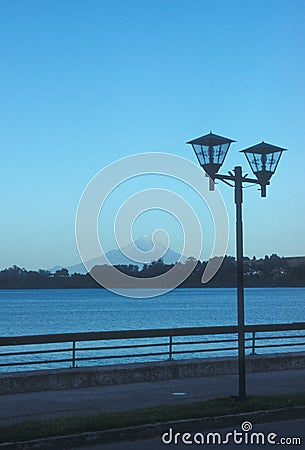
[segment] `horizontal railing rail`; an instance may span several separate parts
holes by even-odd
[[[120,359],[126,361],[162,359],[173,360],[174,356],[189,357],[211,354],[237,354],[238,344],[238,326],[213,326],[211,327],[196,327],[165,329],[128,330],[93,332],[51,334],[23,336],[0,337],[0,367],[7,368],[7,367],[44,365],[62,367],[62,364],[68,363],[72,367],[76,367],[80,363],[88,363],[110,360],[116,361]],[[248,325],[244,326],[246,350],[250,350],[251,355],[267,349],[290,348],[305,347],[305,321],[287,324],[270,324]]]
[[[74,333],[49,334],[43,335],[18,336],[6,337],[0,337],[0,346],[7,345],[20,345],[29,344],[62,342],[81,341],[104,340],[108,340],[132,338],[140,338],[163,337],[171,335],[176,336],[208,334],[233,333],[237,332],[237,326],[216,326],[212,327],[194,327],[184,328],[162,329],[125,330],[117,331],[88,332]]]

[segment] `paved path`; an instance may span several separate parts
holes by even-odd
[[[31,393],[0,395],[0,424],[19,422],[29,419],[43,419],[61,416],[74,415],[81,415],[103,411],[127,410],[152,406],[162,404],[189,402],[232,395],[236,395],[238,390],[238,375],[225,375],[220,376],[138,383],[60,391],[51,391]],[[305,391],[305,369],[261,373],[252,373],[247,375],[247,394],[273,394]]]

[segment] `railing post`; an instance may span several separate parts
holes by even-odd
[[[253,331],[252,334],[252,355],[255,355],[256,354],[255,349],[255,331]]]
[[[74,340],[72,343],[72,368],[75,368],[75,359],[76,347],[76,343]]]
[[[173,359],[173,348],[172,335],[170,335],[169,338],[169,361],[172,361]]]

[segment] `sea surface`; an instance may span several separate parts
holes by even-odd
[[[176,289],[166,294],[157,297],[136,299],[117,295],[105,289],[13,290],[0,290],[0,336],[9,336],[74,332],[165,328],[235,325],[237,321],[237,308],[236,289],[218,288]],[[245,323],[250,324],[277,323],[287,323],[305,321],[305,288],[252,288],[245,290]]]
[[[237,289],[203,288],[201,289],[177,289],[157,297],[136,299],[118,295],[103,289],[39,290],[0,290],[0,336],[15,336],[80,332],[193,327],[237,325]],[[267,324],[305,322],[305,288],[253,288],[245,290],[245,324]],[[188,356],[222,356],[232,354],[232,352],[207,353],[195,354]],[[122,360],[103,360],[103,364],[118,362],[131,362],[123,357]],[[305,345],[301,347],[291,347],[289,351],[305,350]],[[36,369],[54,367],[48,364],[35,367]],[[261,349],[261,352],[280,351],[276,349]],[[25,370],[29,367],[15,367],[14,370]],[[0,356],[6,349],[0,347]],[[305,333],[301,331],[295,332],[300,335]],[[112,345],[109,340],[105,345]],[[8,351],[16,349],[12,347]]]

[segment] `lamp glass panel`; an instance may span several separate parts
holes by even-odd
[[[201,166],[209,164],[217,164],[222,165],[227,152],[230,145],[230,143],[225,143],[219,145],[209,146],[194,144],[193,143],[193,147],[198,159]]]
[[[254,173],[257,172],[267,171],[270,172],[274,172],[276,168],[278,162],[281,155],[281,152],[274,152],[270,153],[246,153],[249,163]]]

